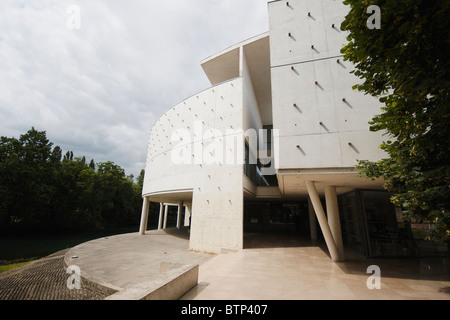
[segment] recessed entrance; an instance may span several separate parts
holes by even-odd
[[[417,254],[417,249],[409,225],[401,222],[395,208],[391,202],[389,193],[381,191],[367,190],[355,190],[338,196],[339,215],[344,247],[348,250],[366,257],[409,257]],[[278,247],[281,242],[289,246],[307,246],[313,243],[317,245],[323,244],[325,239],[315,216],[310,214],[308,201],[291,202],[274,200],[266,201],[250,201],[246,200],[244,206],[244,248],[261,247]],[[326,202],[322,199],[322,207],[326,209]],[[312,227],[316,229],[311,232]],[[309,222],[314,219],[312,224]]]
[[[290,202],[272,201],[258,202],[246,201],[244,205],[244,248],[264,247],[291,246],[309,246],[311,242],[310,221],[307,201],[299,202]]]
[[[244,231],[250,233],[276,233],[280,232],[285,233],[296,233],[299,235],[309,236],[309,228],[308,203],[301,202],[295,203],[273,202],[245,202],[244,207]]]

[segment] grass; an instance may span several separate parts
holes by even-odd
[[[17,268],[21,267],[30,263],[34,261],[33,259],[32,261],[28,261],[24,262],[11,264],[0,266],[0,273],[1,273]]]

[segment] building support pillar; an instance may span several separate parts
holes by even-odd
[[[308,196],[308,207],[310,226],[310,230],[311,240],[316,241],[318,240],[317,229],[317,220],[314,209],[313,205],[310,198]]]
[[[184,226],[189,227],[190,227],[191,215],[191,204],[187,203],[185,205],[185,211],[184,222]]]
[[[145,235],[145,233],[147,230],[148,218],[149,212],[150,202],[148,197],[144,197],[143,202],[142,212],[141,217],[140,228],[140,232],[139,230],[140,235]]]
[[[177,228],[180,229],[181,229],[181,218],[183,207],[183,201],[180,201],[178,205],[177,222]]]
[[[308,192],[310,198],[312,203],[323,234],[329,251],[331,256],[332,260],[336,262],[343,261],[343,257],[339,255],[339,251],[338,250],[332,233],[330,229],[326,215],[322,205],[316,188],[314,182],[310,181],[305,181]]]
[[[336,190],[336,187],[326,187],[325,190],[326,207],[328,218],[328,223],[340,257],[344,258],[344,250],[342,236],[340,220],[338,202]]]
[[[163,217],[164,211],[164,203],[160,203],[159,217],[158,224],[158,230],[161,230],[162,228]]]
[[[169,206],[166,204],[165,203],[164,217],[163,228],[164,230],[167,229],[167,225],[168,211]]]

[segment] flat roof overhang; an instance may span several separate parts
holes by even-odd
[[[334,169],[327,169],[289,170],[279,170],[277,174],[281,193],[283,198],[304,198],[308,197],[308,192],[306,186],[306,181],[310,181],[314,182],[319,195],[323,196],[325,192],[325,187],[336,187],[336,191],[338,194],[343,194],[357,189],[372,190],[385,190],[383,187],[385,181],[382,179],[373,180],[360,177],[357,170],[353,168],[338,168]]]
[[[215,85],[241,76],[240,47],[245,48],[247,60],[254,61],[254,69],[267,69],[270,71],[270,46],[269,33],[267,32],[249,39],[234,45],[211,56],[205,59],[201,63],[201,65],[212,85]]]
[[[264,125],[272,125],[272,97],[271,74],[270,43],[269,31],[267,32],[239,43],[205,59],[200,63],[212,86],[243,76],[243,59],[245,58],[256,98],[259,106],[262,119]]]
[[[191,189],[189,190],[180,190],[164,191],[155,193],[145,194],[144,197],[149,197],[150,202],[155,202],[171,204],[176,204],[180,202],[180,201],[187,202],[192,202],[193,194],[193,190]]]

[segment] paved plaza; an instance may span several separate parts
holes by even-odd
[[[224,250],[219,256],[189,251],[188,235],[185,231],[168,230],[163,231],[151,231],[142,236],[137,233],[101,238],[55,254],[20,268],[0,274],[0,300],[102,300],[113,292],[131,288],[171,268],[195,264],[199,265],[199,284],[180,299],[183,300],[418,300],[450,300],[450,260],[441,258],[417,259],[367,259],[346,251],[347,262],[337,263],[332,261],[323,245],[291,236],[272,234],[268,235],[246,234],[246,250]],[[67,285],[68,276],[64,262],[68,265],[79,266],[83,277],[81,290],[68,290]],[[377,265],[381,273],[380,282],[381,288],[371,290],[366,286],[372,275],[367,272],[368,266]]]

